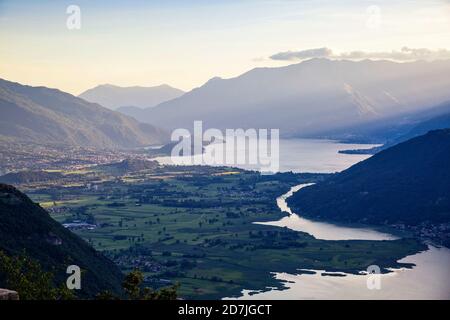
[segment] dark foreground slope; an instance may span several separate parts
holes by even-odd
[[[25,195],[13,187],[5,184],[0,184],[0,250],[11,256],[25,254],[38,261],[46,271],[54,272],[56,284],[62,285],[67,277],[66,268],[70,265],[78,265],[82,270],[81,291],[76,294],[81,297],[93,296],[97,293],[107,289],[113,292],[119,293],[122,275],[118,268],[109,260],[96,251],[80,238],[64,228],[50,217],[46,211],[32,201]],[[0,287],[5,284],[0,283]]]
[[[288,199],[289,205],[293,207],[297,213],[308,217],[345,222],[362,222],[376,224],[391,224],[400,223],[414,226],[423,223],[450,223],[450,129],[432,131],[424,135],[407,141],[385,150],[320,183],[301,190]]]

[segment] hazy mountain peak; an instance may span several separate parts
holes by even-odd
[[[134,106],[142,108],[152,107],[163,102],[176,98],[185,93],[183,91],[165,84],[150,87],[138,86],[131,86],[125,87],[109,84],[103,84],[87,90],[79,95],[79,97],[91,102],[94,102],[111,109],[116,109],[122,106]]]
[[[216,76],[212,78],[207,81],[204,85],[204,86],[213,84],[221,81],[224,80],[223,78]]]

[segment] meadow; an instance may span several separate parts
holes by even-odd
[[[179,295],[186,298],[207,299],[239,296],[242,289],[255,290],[282,289],[284,284],[273,278],[272,272],[300,273],[304,269],[315,269],[356,273],[366,269],[369,265],[376,264],[383,268],[400,267],[396,260],[425,248],[415,239],[403,239],[392,241],[332,241],[318,240],[307,234],[277,227],[254,224],[254,222],[276,220],[285,215],[277,208],[275,199],[295,185],[325,179],[327,175],[285,173],[265,176],[255,172],[226,168],[165,166],[146,171],[119,173],[115,171],[99,171],[95,174],[87,173],[90,181],[81,186],[69,186],[57,188],[35,188],[27,193],[32,199],[48,209],[54,219],[62,223],[84,222],[97,225],[95,229],[78,228],[73,231],[111,259],[126,273],[136,268],[144,271],[146,284],[154,288],[180,283]]]

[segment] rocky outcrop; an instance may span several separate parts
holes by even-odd
[[[17,292],[5,289],[0,289],[0,300],[19,300],[19,296]]]

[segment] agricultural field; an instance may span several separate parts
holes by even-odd
[[[71,230],[108,256],[125,272],[138,268],[144,272],[146,285],[156,288],[178,283],[180,296],[186,298],[207,299],[239,296],[243,289],[255,290],[282,289],[284,284],[273,278],[272,272],[300,273],[302,269],[316,269],[356,273],[373,264],[386,268],[399,266],[398,259],[423,249],[423,245],[412,239],[389,241],[330,241],[318,240],[305,233],[253,223],[280,219],[284,215],[276,205],[276,198],[297,184],[318,181],[326,176],[318,174],[299,174],[285,173],[265,176],[255,172],[229,168],[160,166],[135,172],[115,170],[109,166],[90,171],[77,172],[78,177],[87,177],[81,185],[69,185],[57,188],[33,186],[26,194],[47,209],[55,220],[71,226]]]

